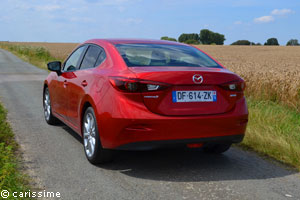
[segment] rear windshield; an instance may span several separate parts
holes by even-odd
[[[222,68],[221,66],[208,56],[202,52],[195,48],[190,46],[177,45],[161,44],[117,44],[115,45],[128,67],[137,67],[142,66],[140,67],[155,66],[180,66],[199,67],[203,67]]]

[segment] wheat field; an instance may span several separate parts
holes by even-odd
[[[254,98],[270,100],[277,102],[281,102],[300,111],[300,47],[287,46],[289,47],[281,46],[206,46],[200,45],[199,47],[215,58],[227,68],[233,71],[243,77],[247,86],[246,93]]]
[[[241,76],[246,82],[246,94],[256,99],[269,100],[281,103],[300,111],[300,47],[287,46],[227,46],[205,45],[196,45],[198,47],[206,52],[217,60],[227,68]],[[48,50],[53,57],[62,60],[66,58],[69,54],[79,43],[58,43],[26,42],[9,42],[12,44],[22,45],[26,46],[43,47]]]

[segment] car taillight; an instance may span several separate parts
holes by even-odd
[[[243,92],[245,89],[245,82],[243,81],[235,81],[227,83],[220,85],[220,86],[222,89],[236,92]]]
[[[110,77],[109,79],[112,86],[121,91],[126,92],[134,93],[135,92],[150,92],[159,91],[164,89],[168,87],[168,84],[139,79],[134,78],[114,77]]]

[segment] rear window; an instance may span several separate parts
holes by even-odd
[[[202,52],[195,48],[190,46],[177,45],[161,44],[117,44],[115,45],[128,67],[135,67],[142,66],[140,67],[151,66],[174,66],[203,67],[222,68],[221,66],[208,56]]]

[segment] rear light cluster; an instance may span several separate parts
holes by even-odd
[[[109,80],[113,87],[120,91],[133,93],[140,92],[150,92],[159,91],[167,88],[168,86],[167,84],[158,82],[154,82],[140,79],[133,78],[117,77],[110,77]]]
[[[245,82],[243,81],[233,81],[235,82],[231,82],[220,85],[220,86],[222,89],[231,91],[236,92],[243,92],[245,89]]]

